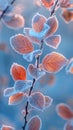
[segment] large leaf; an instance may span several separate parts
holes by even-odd
[[[22,54],[26,54],[32,52],[34,50],[33,45],[30,41],[29,38],[21,34],[17,34],[19,35],[12,36],[10,39],[11,46],[17,53]]]
[[[27,124],[26,129],[27,130],[40,130],[41,126],[41,120],[39,116],[35,116],[31,118]]]
[[[42,61],[42,67],[43,67],[45,71],[52,73],[60,71],[66,64],[68,60],[61,54],[56,52],[52,52],[52,53],[46,55]]]

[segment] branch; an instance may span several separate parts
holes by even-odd
[[[9,8],[11,4],[12,6],[16,0],[12,0],[10,4],[10,5],[8,5],[5,10],[3,10],[2,14],[0,16],[0,21],[2,19],[4,15],[7,11]]]
[[[50,13],[50,18],[55,12],[55,10],[58,4],[58,0],[56,0],[55,4],[54,5],[53,9]]]
[[[27,117],[29,113],[28,110],[29,104],[28,100],[25,107],[25,114],[24,119],[25,121],[23,126],[22,129],[25,130],[26,126],[28,121],[27,122]],[[50,14],[50,18],[55,12],[55,10],[58,3],[58,0],[56,0],[55,4],[54,5],[53,9]],[[34,85],[36,81],[36,79],[34,77],[33,82],[31,88],[30,88],[28,96],[30,96],[32,92]],[[41,55],[38,55],[36,59],[36,64],[37,68],[39,68],[40,60]],[[44,43],[42,39],[40,49],[41,51],[43,48],[43,43]]]

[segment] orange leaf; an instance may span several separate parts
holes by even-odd
[[[46,21],[46,17],[44,17],[44,16],[39,14],[38,12],[37,14],[33,16],[32,23],[32,28],[37,32],[41,32],[44,26],[44,24]]]
[[[54,2],[54,0],[41,0],[42,4],[47,8],[51,8],[49,7],[53,6]]]
[[[57,105],[56,109],[57,107],[57,111],[58,115],[64,119],[67,119],[65,120],[73,118],[73,113],[69,106],[63,103],[62,103],[58,105]]]
[[[4,125],[3,125],[1,129],[2,130],[14,130],[14,128],[10,126]]]
[[[18,93],[13,95],[9,97],[9,103],[7,104],[11,105],[15,105],[19,103],[23,100],[24,97],[24,93],[22,92],[20,93]]]
[[[58,21],[56,17],[57,16],[53,16],[49,18],[48,19],[46,23],[47,24],[51,27],[50,28],[47,33],[46,36],[47,37],[53,34],[57,31],[58,27]]]
[[[33,45],[29,39],[29,38],[21,34],[17,34],[19,35],[12,36],[10,40],[11,46],[17,53],[22,54],[26,54],[32,52],[34,49]]]
[[[22,66],[16,63],[13,63],[10,70],[10,74],[11,74],[14,80],[26,80],[26,69]]]
[[[49,72],[53,73],[61,70],[66,64],[68,60],[62,55],[59,53],[53,52],[51,53],[46,55],[43,60],[42,63],[42,65],[45,71],[46,70],[48,72]]]

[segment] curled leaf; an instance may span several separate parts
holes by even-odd
[[[16,105],[22,102],[20,101],[23,101],[24,97],[25,96],[27,95],[21,92],[19,93],[15,94],[9,97],[9,101],[8,104],[11,105]]]
[[[51,52],[53,53],[48,54],[43,58],[42,62],[42,66],[44,70],[50,73],[54,73],[59,71],[66,65],[68,60],[61,54],[56,52]]]
[[[46,36],[47,37],[53,34],[57,31],[58,27],[58,21],[56,17],[57,16],[53,16],[49,18],[48,19],[46,23],[47,24],[51,27],[50,28],[47,33]]]
[[[61,104],[57,105],[56,109],[57,107],[57,114],[64,119],[68,120],[73,118],[73,112],[68,105],[64,104],[65,103],[59,103]]]
[[[23,18],[24,17],[19,14],[14,14],[16,15],[9,15],[11,16],[5,15],[7,16],[3,17],[3,21],[6,26],[10,28],[15,30],[18,29],[22,28],[23,27],[25,23],[25,19]]]
[[[10,39],[11,46],[17,53],[22,54],[26,54],[32,52],[34,50],[33,45],[30,41],[29,38],[21,34],[17,34],[19,35],[12,36]]]
[[[16,63],[13,63],[11,67],[10,72],[11,75],[14,80],[26,80],[26,69],[22,66]]]
[[[27,124],[26,129],[27,130],[40,130],[41,126],[42,125],[41,120],[39,116],[35,116],[31,118]]]
[[[39,92],[34,92],[34,94],[33,92],[29,98],[29,102],[32,107],[36,109],[43,110],[44,108],[45,103],[45,99],[43,94]]]
[[[51,36],[45,39],[45,41],[46,45],[51,47],[55,49],[57,49],[61,41],[61,36],[59,35],[54,35],[52,36]]]
[[[46,17],[44,17],[44,16],[39,14],[38,12],[37,14],[33,16],[32,21],[32,28],[33,28],[35,32],[41,32],[44,26],[44,24],[46,21]]]

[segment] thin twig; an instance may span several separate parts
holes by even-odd
[[[29,113],[28,110],[29,104],[28,100],[25,107],[25,113],[26,113],[24,117],[24,119],[25,121],[23,126],[22,129],[25,130],[26,126],[28,121],[27,122],[27,117]],[[39,68],[40,60],[41,55],[38,55],[36,59],[36,67]],[[30,96],[32,92],[34,85],[36,81],[35,77],[33,80],[33,82],[31,88],[30,88],[28,96]],[[58,3],[58,0],[57,0],[54,5],[53,9],[50,14],[50,18],[55,12],[55,9]],[[43,43],[44,43],[42,39],[40,49],[41,51],[43,48]]]
[[[0,16],[0,21],[2,19],[4,15],[7,11],[9,9],[10,5],[13,5],[16,0],[12,0],[10,4],[7,6],[5,10],[3,10],[2,14]]]
[[[50,18],[55,12],[55,10],[57,6],[58,2],[58,0],[56,0],[56,1],[52,10],[50,14]]]

